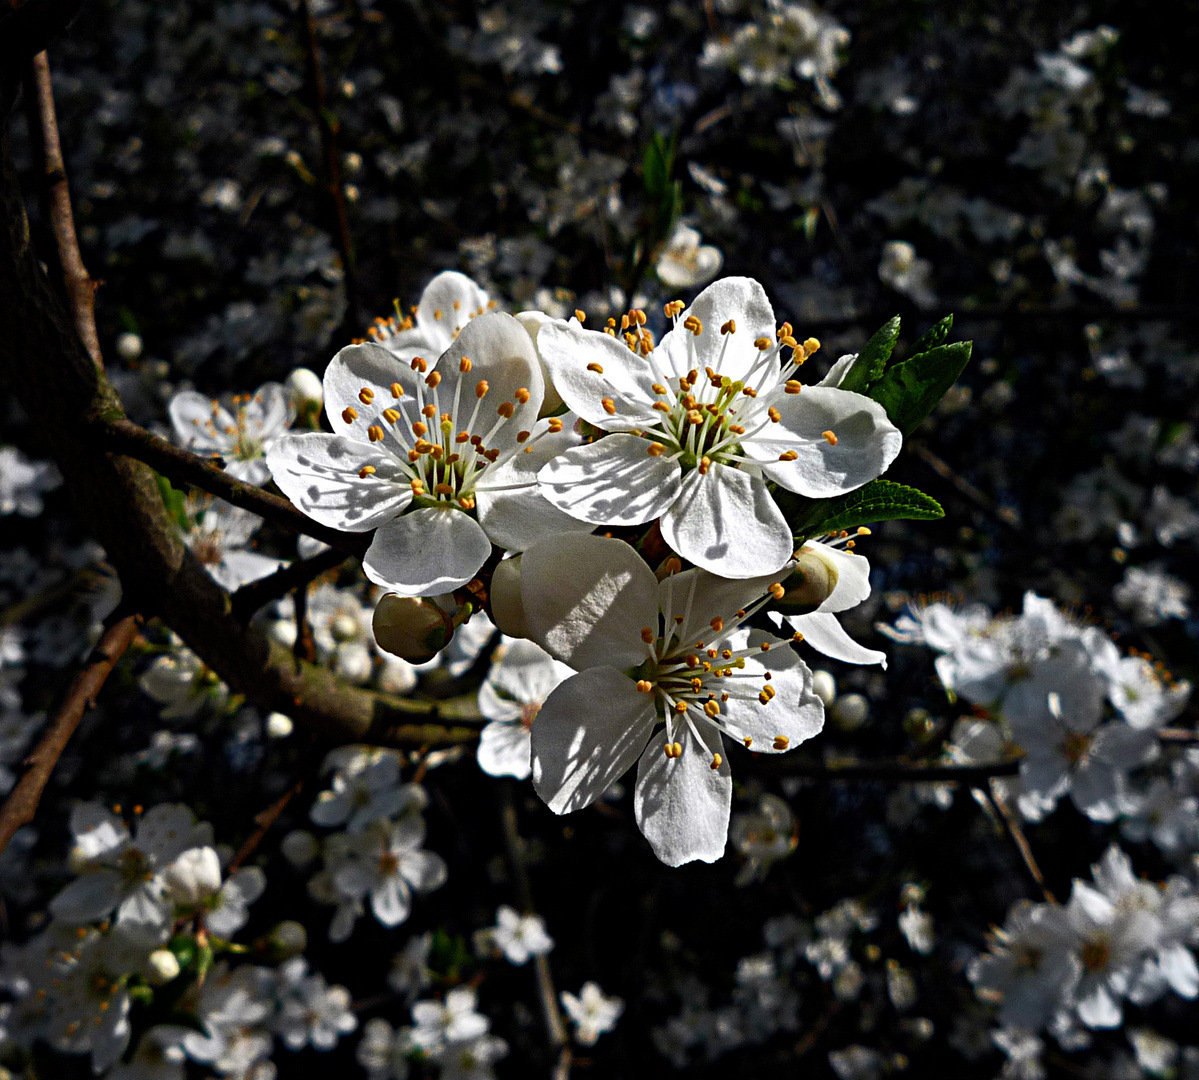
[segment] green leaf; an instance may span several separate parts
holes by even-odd
[[[932,410],[957,380],[971,356],[972,342],[958,342],[950,345],[943,345],[912,356],[887,370],[880,380],[869,388],[869,396],[884,407],[891,422],[907,437]]]
[[[883,374],[888,360],[897,341],[900,330],[900,317],[897,315],[884,324],[869,340],[859,353],[857,359],[843,377],[840,384],[842,390],[865,394],[868,390]]]
[[[674,142],[655,132],[646,145],[643,156],[643,180],[646,192],[652,201],[659,202],[667,196],[674,159]]]
[[[792,523],[797,541],[874,522],[899,519],[920,520],[935,520],[944,516],[944,511],[936,500],[919,490],[886,480],[877,479],[856,490],[832,499],[820,500],[812,505],[802,519]]]
[[[168,479],[159,474],[154,473],[162,500],[170,515],[183,532],[188,532],[192,526],[186,508],[186,499],[184,493],[173,486]]]
[[[951,313],[939,321],[915,342],[909,351],[914,356],[922,352],[928,351],[944,343],[953,324],[953,316]]]

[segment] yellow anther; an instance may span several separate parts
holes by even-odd
[[[477,384],[475,390],[476,398],[481,399],[486,395],[489,389],[489,383],[485,380],[480,380]]]
[[[746,748],[750,748],[753,744],[753,740],[751,736],[747,736],[743,738],[743,743]]]
[[[423,374],[428,370],[428,364],[422,357],[414,357],[411,362],[411,368]]]
[[[433,444],[426,440],[422,439],[418,439],[414,445],[414,450],[418,455],[430,453],[433,448]]]
[[[498,415],[506,419],[510,418],[514,415],[515,407],[512,402],[503,402],[498,406],[496,411]]]
[[[653,685],[650,681],[642,679],[638,681],[636,684],[637,691],[643,693],[650,693],[653,689]]]
[[[777,423],[781,421],[781,413],[774,407],[772,406],[768,408],[768,416],[771,422]]]
[[[370,388],[364,387],[359,391],[358,397],[361,403],[365,405],[370,405],[374,399],[374,392]]]
[[[663,402],[655,402],[652,407],[656,411],[664,413],[670,413],[670,406]]]
[[[657,457],[664,453],[666,448],[663,444],[657,442],[653,442],[648,445],[647,451],[648,455],[653,457]]]
[[[468,432],[463,431],[458,433],[454,440],[458,444],[463,444],[470,441],[470,436]]]
[[[768,591],[775,600],[780,600],[785,593],[785,591],[781,583],[775,582],[769,586]]]
[[[413,479],[410,484],[414,496],[419,496],[424,494],[424,484],[422,480],[418,479]]]
[[[548,431],[553,434],[559,433],[563,430],[563,425],[561,420],[557,418],[550,418],[548,425]]]
[[[526,404],[530,401],[531,397],[530,391],[526,388],[521,387],[517,389],[514,395],[515,401],[522,405]]]
[[[791,640],[796,643],[802,643],[804,639],[804,635],[800,632],[796,631],[793,635]]]
[[[703,327],[702,321],[692,314],[684,321],[684,328],[691,332],[696,336],[702,335]]]
[[[422,422],[417,421],[412,424],[412,432],[419,438],[428,434],[428,426]]]
[[[435,461],[440,461],[445,457],[445,452],[442,446],[438,445],[433,445],[429,453]]]
[[[790,741],[788,737],[781,735],[776,735],[773,740],[773,747],[775,750],[782,751],[788,749]]]
[[[853,550],[856,546],[856,541],[852,540],[848,540],[845,546],[849,550]]]
[[[793,450],[789,450],[780,455],[779,456],[778,460],[782,462],[788,462],[797,460],[798,456],[797,452]]]
[[[397,400],[403,396],[405,392],[402,386],[397,382],[391,384],[390,390],[393,398]]]
[[[836,446],[838,442],[838,439],[835,433],[831,430],[826,430],[821,433],[823,437],[830,446]]]
[[[769,339],[765,337],[760,337],[754,340],[755,347],[760,351],[763,351],[771,347],[771,343]]]
[[[426,404],[421,410],[421,415],[429,419],[431,419],[437,415],[437,408],[432,404]]]
[[[470,373],[473,367],[472,361],[467,357],[463,356],[459,362],[459,369],[462,374]]]
[[[370,465],[365,465],[359,472],[359,478],[364,479],[371,475],[375,474],[376,468]]]
[[[721,655],[723,659],[728,660],[732,659],[733,655],[732,650],[726,648],[726,649],[721,650]]]
[[[719,770],[722,766],[723,760],[720,754],[716,752],[713,757],[710,767],[713,771]]]
[[[371,442],[383,441],[385,433],[383,429],[377,425],[373,425],[368,428],[368,437]]]
[[[802,384],[797,380],[791,379],[786,381],[784,388],[785,393],[791,395],[799,394],[802,390]]]
[[[666,395],[668,392],[668,388],[659,383],[654,383],[651,387],[655,394],[662,395]]]
[[[652,644],[655,640],[655,636],[653,629],[649,627],[643,627],[641,630],[641,639],[648,644]]]
[[[745,387],[742,391],[743,395],[748,397],[752,399],[758,397],[757,391],[753,388],[749,387]]]
[[[587,317],[585,312],[580,309],[576,309],[574,313],[575,317],[579,322],[580,324],[585,323]]]
[[[630,317],[626,314],[621,316],[620,325],[621,332],[628,331],[630,324]]]
[[[644,326],[647,321],[647,317],[645,313],[642,309],[632,309],[629,314],[632,321],[639,326]]]
[[[433,315],[435,320],[441,320],[443,312],[442,309],[434,309]]]
[[[685,664],[689,669],[693,669],[699,665],[699,658],[693,654],[688,654],[684,659]]]
[[[531,432],[527,430],[517,432],[516,440],[519,444],[525,442],[531,436]]]
[[[601,398],[601,404],[605,412],[609,415],[615,415],[617,411],[613,399],[609,398]]]
[[[448,496],[454,494],[454,489],[451,485],[444,483],[438,483],[434,489],[434,493],[438,495],[444,495]]]
[[[714,718],[720,714],[720,710],[719,703],[713,699],[704,704],[704,711],[710,718]]]
[[[686,415],[688,422],[694,425],[699,426],[704,423],[704,416],[699,410],[694,408],[689,410]]]
[[[587,364],[587,370],[602,375],[604,370],[601,364],[593,362]]]
[[[700,461],[698,466],[698,470],[701,475],[705,475],[709,472],[712,463],[710,458],[707,456],[703,456]]]
[[[723,324],[720,331],[722,335],[731,333],[735,333],[736,327],[735,320],[731,318]]]
[[[867,536],[872,535],[872,531],[867,527],[863,526],[859,526],[856,531],[859,536]]]
[[[433,371],[425,379],[426,384],[431,388],[436,388],[439,384],[442,378],[439,372]]]
[[[809,336],[803,343],[803,349],[806,356],[810,356],[820,349],[821,345],[818,339]]]
[[[739,435],[745,434],[746,430],[743,426],[736,424],[731,424],[729,427],[729,431],[734,434]]]
[[[676,741],[672,745],[673,757],[676,758],[680,757],[683,751],[683,747],[681,743]]]
[[[792,335],[793,333],[793,327],[789,322],[785,322],[777,329],[776,334],[777,338],[781,340]]]
[[[393,424],[397,423],[401,416],[400,412],[397,409],[389,408],[383,411],[383,417],[388,423]]]
[[[718,633],[723,630],[724,625],[722,617],[716,616],[711,619],[709,624],[713,630]]]
[[[781,339],[781,344],[790,347],[794,349],[798,349],[798,344],[795,338],[790,336],[786,336]]]
[[[667,576],[680,572],[682,568],[682,563],[677,557],[671,556],[666,559],[662,564],[660,568],[660,573]],[[681,624],[683,620],[682,616],[675,616],[675,622]]]
[[[777,695],[774,687],[768,684],[763,687],[762,692],[770,699],[772,699]]]
[[[357,411],[352,407],[346,407],[341,414],[343,421],[347,424],[351,424],[358,416]]]

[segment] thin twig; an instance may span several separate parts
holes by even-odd
[[[89,274],[82,260],[72,213],[69,190],[56,117],[50,69],[46,52],[42,51],[32,58],[30,85],[36,104],[43,161],[43,179],[46,186],[50,221],[76,332],[97,367],[104,368],[94,316],[96,283]]]
[[[10,626],[34,617],[70,598],[80,590],[92,575],[88,570],[80,570],[40,592],[27,597],[0,612],[0,628]]]
[[[894,783],[954,781],[975,784],[997,777],[1017,775],[1019,767],[1019,759],[980,765],[951,764],[947,765],[915,763],[901,760],[879,760],[862,762],[826,763],[790,759],[790,756],[770,757],[755,754],[753,762],[772,774],[801,777],[827,781],[874,781]]]
[[[947,463],[921,442],[909,444],[908,448],[923,462],[938,475],[950,483],[958,493],[993,520],[1023,537],[1025,536],[1018,517],[1013,511],[997,506],[991,498],[959,474]]]
[[[248,618],[269,602],[280,598],[292,590],[309,583],[324,574],[341,566],[346,560],[345,552],[335,549],[329,549],[303,560],[292,563],[269,575],[239,588],[232,596],[232,608],[235,615],[243,619]]]
[[[25,761],[25,771],[0,810],[0,853],[4,850],[17,830],[34,819],[41,797],[55,766],[79,724],[86,709],[94,707],[96,696],[119,660],[138,634],[141,623],[140,615],[130,614],[119,620],[107,629],[92,652],[86,665],[73,681],[62,704],[36,747]]]
[[[308,583],[306,582],[296,587],[293,593],[294,616],[296,627],[296,636],[293,646],[293,655],[299,660],[314,663],[316,659],[316,644],[311,624],[308,617]]]
[[[514,797],[514,784],[505,780],[500,783],[500,814],[506,857],[517,903],[525,914],[536,914],[527,867],[526,843],[519,832]],[[568,1035],[560,1011],[547,955],[535,956],[537,991],[551,1052],[558,1054],[558,1059],[551,1074],[554,1080],[568,1080],[571,1063]]]
[[[300,0],[299,14],[303,27],[314,100],[327,177],[327,189],[333,203],[339,251],[342,259],[347,309],[345,324],[354,327],[360,326],[360,314],[356,283],[355,258],[349,223],[347,205],[341,169],[341,156],[338,137],[340,125],[329,105],[317,28],[310,0]]]
[[[270,522],[291,531],[316,538],[348,554],[361,556],[369,542],[369,537],[341,532],[321,525],[299,511],[286,499],[236,479],[197,455],[179,447],[124,418],[96,421],[92,428],[103,444],[108,448],[149,465],[171,481],[193,486],[224,499],[233,505],[249,510]]]
[[[1056,903],[1056,898],[1046,885],[1045,880],[1018,819],[997,789],[997,783],[992,778],[986,786],[974,789],[980,791],[1000,818],[1008,835],[1017,849],[1029,876],[1040,891],[1047,902]]]
[[[1162,728],[1157,731],[1157,735],[1159,739],[1165,742],[1176,742],[1180,743],[1199,742],[1199,730],[1184,729],[1176,728]]]
[[[304,780],[299,780],[268,807],[255,816],[256,829],[241,846],[227,868],[226,875],[232,875],[249,857],[257,848],[269,830],[278,819],[292,799],[300,793],[304,786]]]

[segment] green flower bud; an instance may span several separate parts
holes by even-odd
[[[452,638],[454,631],[453,621],[436,603],[426,598],[387,594],[379,602],[373,615],[372,626],[377,644],[385,651],[413,663],[422,663],[433,658]]]

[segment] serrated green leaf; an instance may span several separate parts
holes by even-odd
[[[186,499],[184,493],[173,487],[169,480],[156,472],[155,477],[162,500],[168,512],[172,518],[184,532],[188,532],[192,526],[186,509]]]
[[[877,479],[856,490],[833,499],[821,500],[813,504],[801,520],[792,524],[798,541],[844,529],[848,529],[873,522],[902,519],[917,520],[935,520],[944,516],[944,511],[938,502],[930,496],[914,488],[881,479]]]
[[[869,396],[883,406],[890,420],[906,438],[932,410],[957,380],[970,358],[972,342],[958,342],[950,345],[943,345],[912,356],[889,369],[869,390]]]
[[[913,345],[909,351],[910,355],[915,356],[922,352],[928,351],[943,344],[947,339],[949,332],[952,327],[954,316],[950,314],[943,318],[922,335]]]
[[[863,394],[882,376],[898,338],[901,320],[898,314],[884,324],[869,340],[859,353],[857,358],[840,382],[840,389]]]

